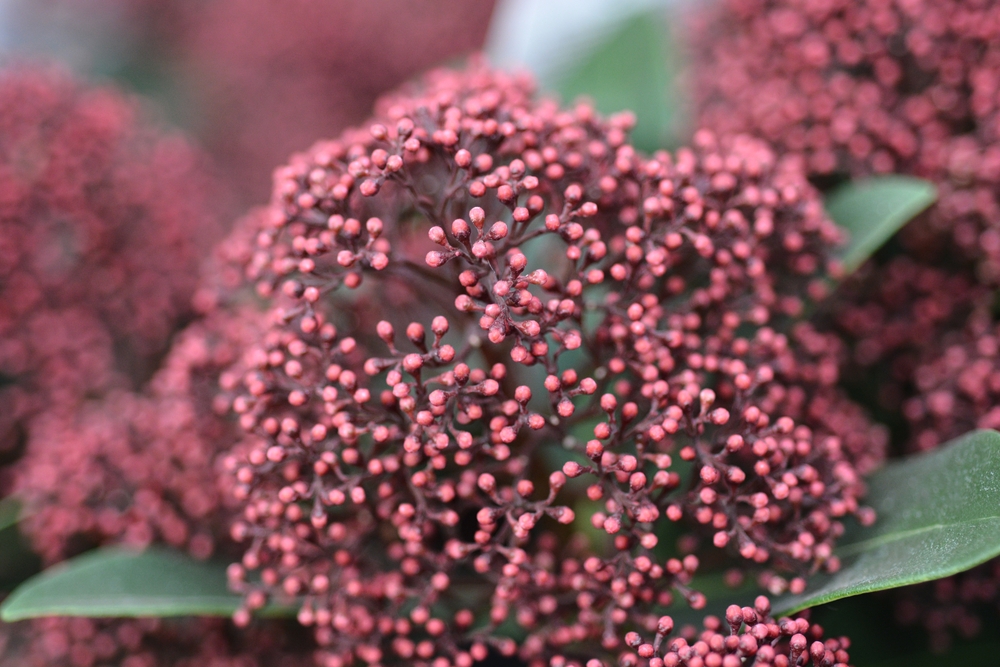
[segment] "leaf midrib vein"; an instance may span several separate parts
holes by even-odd
[[[871,548],[875,548],[921,534],[952,527],[968,525],[975,525],[981,523],[1000,520],[1000,515],[982,517],[972,520],[968,520],[945,523],[938,523],[923,527],[871,538],[863,541],[842,546],[838,551],[841,557],[852,556],[867,551]]]

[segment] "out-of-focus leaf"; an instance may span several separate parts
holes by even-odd
[[[839,253],[845,269],[849,273],[854,271],[904,225],[936,201],[938,192],[932,183],[913,177],[896,175],[869,178],[862,181],[848,183],[834,190],[826,199],[825,206],[830,217],[850,234],[849,244]]]
[[[843,561],[842,570],[827,578],[814,580],[806,593],[776,600],[773,605],[777,614],[786,614],[851,596],[928,581],[956,574],[1000,555],[1000,432],[980,429],[930,452],[892,463],[870,476],[867,502],[877,511],[878,519],[873,527],[849,530],[835,551]]]
[[[14,525],[20,520],[21,512],[21,504],[19,500],[12,495],[0,500],[0,532],[9,527]]]
[[[228,591],[225,564],[200,562],[178,553],[161,549],[152,549],[141,552],[111,547],[93,551],[48,569],[23,583],[0,606],[0,619],[8,622],[46,616],[129,617],[156,616],[229,616],[239,608],[241,597]]]
[[[484,49],[493,64],[504,69],[527,68],[533,73],[543,87],[550,87],[632,17],[656,9],[665,9],[679,0],[550,0],[498,0],[490,24]]]
[[[676,92],[676,75],[679,57],[667,26],[666,15],[661,11],[651,11],[633,17],[558,81],[555,87],[567,102],[581,96],[592,99],[597,109],[603,113],[631,110],[635,113],[638,121],[632,136],[633,143],[642,150],[651,151],[662,147],[675,145],[680,134],[681,114],[680,97]]]
[[[0,530],[0,591],[9,592],[26,580],[39,572],[41,564],[38,556],[31,551],[24,537],[20,532],[16,524],[11,524]]]

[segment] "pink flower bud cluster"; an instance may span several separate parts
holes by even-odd
[[[900,376],[908,380],[898,409],[909,429],[909,436],[904,445],[906,451],[914,453],[933,449],[974,429],[980,428],[999,429],[1000,423],[1000,329],[989,315],[980,311],[970,315],[964,324],[938,333],[911,354],[905,367],[902,355],[895,357]],[[920,625],[927,632],[931,649],[937,652],[946,652],[954,637],[973,637],[996,618],[1000,587],[1000,560],[994,560],[955,576],[905,589],[898,594],[897,617],[903,625]]]
[[[35,418],[23,458],[17,463],[14,490],[27,508],[20,528],[46,563],[56,562],[90,547],[114,542],[143,547],[155,542],[186,549],[200,559],[211,555],[230,515],[228,493],[220,487],[216,459],[220,445],[233,437],[233,426],[223,416],[227,405],[215,398],[220,373],[236,364],[243,349],[255,339],[256,331],[248,316],[220,311],[183,331],[145,393],[113,392],[71,411],[47,413]]]
[[[220,386],[232,389],[239,376],[225,376],[239,366],[241,354],[260,336],[260,313],[237,305],[243,265],[250,222],[240,220],[227,240],[217,246],[214,260],[205,266],[194,308],[206,314],[177,335],[159,370],[141,392],[113,391],[69,409],[35,416],[25,454],[11,467],[15,475],[14,491],[25,506],[19,528],[46,564],[55,563],[97,545],[122,544],[141,548],[154,543],[185,550],[199,559],[215,556],[230,557],[238,553],[226,534],[234,511],[230,476],[220,475],[217,460],[220,447],[237,437],[236,425],[227,417],[228,403],[218,395]],[[264,622],[236,631],[226,623],[201,620],[196,623],[155,620],[51,619],[0,626],[0,662],[33,667],[194,667],[208,664],[220,667],[289,667],[313,664],[314,643],[293,622]]]
[[[805,157],[809,173],[862,175],[893,172],[940,173],[957,165],[953,139],[966,133],[984,147],[1000,138],[997,94],[1000,25],[992,2],[975,0],[860,2],[841,0],[814,4],[797,0],[729,0],[697,17],[695,89],[701,122],[725,134],[752,132]],[[976,163],[972,175],[980,168],[990,169],[986,163]]]
[[[10,491],[12,468],[8,466],[22,454],[21,447],[30,429],[31,420],[45,409],[76,409],[83,396],[101,394],[125,382],[115,370],[113,346],[106,326],[85,308],[70,306],[60,309],[41,309],[25,319],[13,318],[0,336],[0,400],[4,407],[0,414],[0,456],[4,466],[0,471],[0,496]]]
[[[733,0],[698,16],[696,84],[701,122],[722,134],[752,132],[770,140],[783,150],[801,156],[811,177],[823,183],[836,174],[863,176],[895,170],[931,179],[939,189],[940,203],[902,232],[905,246],[926,268],[900,257],[858,279],[860,296],[840,313],[848,333],[857,335],[856,357],[865,366],[884,356],[891,367],[883,373],[907,382],[913,350],[929,339],[925,325],[942,323],[955,311],[962,317],[984,296],[973,283],[995,284],[1000,272],[1000,202],[995,185],[1000,177],[1000,153],[995,146],[1000,127],[996,90],[1000,89],[1000,70],[992,64],[999,58],[997,9],[990,1],[801,3],[788,0]],[[882,387],[882,399],[894,409],[907,389],[898,382]],[[961,252],[977,263],[975,274],[969,271],[973,264],[954,265]],[[894,290],[896,294],[880,302],[869,295]],[[895,298],[906,289],[912,298]]]
[[[939,346],[927,350],[913,372],[913,379],[917,393],[903,404],[902,411],[910,425],[912,434],[911,449],[918,451],[930,450],[975,428],[1000,429],[1000,343],[1000,330],[985,317],[971,317],[964,330],[950,332],[939,341]]]
[[[250,251],[245,276],[272,305],[270,328],[249,351],[231,405],[247,437],[225,462],[243,510],[231,537],[248,545],[242,561],[229,569],[231,585],[247,594],[241,624],[270,599],[302,598],[299,622],[314,627],[328,666],[402,660],[437,665],[471,665],[492,650],[540,665],[580,664],[625,648],[627,632],[656,631],[661,618],[651,610],[679,595],[700,609],[705,597],[689,586],[699,558],[665,559],[654,550],[664,523],[691,518],[714,543],[752,561],[798,574],[839,567],[831,549],[846,516],[873,517],[857,503],[863,489],[854,464],[872,466],[885,440],[836,388],[839,348],[834,340],[807,329],[779,333],[826,293],[825,279],[838,270],[828,257],[839,236],[804,177],[755,140],[697,134],[693,148],[642,158],[627,144],[630,114],[601,119],[585,104],[568,111],[534,97],[530,82],[475,67],[465,72],[442,71],[383,100],[370,126],[320,143],[275,172],[275,196]],[[564,527],[587,521],[608,538],[607,548],[587,551]],[[545,462],[568,449],[570,460],[556,470]],[[587,645],[588,657],[577,663],[575,645]],[[524,639],[513,640],[504,628],[512,622]],[[774,587],[802,589],[801,577]]]
[[[888,368],[880,375],[888,389],[891,385],[909,382],[919,358],[927,346],[940,340],[948,332],[961,329],[975,304],[983,302],[986,290],[965,275],[923,263],[907,255],[900,255],[879,266],[869,264],[860,269],[857,278],[846,283],[838,295],[834,315],[838,329],[853,343],[851,365],[867,369],[881,364]],[[883,400],[887,408],[897,409],[904,389],[898,388]]]
[[[956,251],[974,262],[979,279],[994,285],[1000,280],[1000,194],[995,187],[1000,177],[1000,21],[993,0],[843,1],[813,3],[794,0],[727,0],[695,18],[695,66],[691,76],[701,124],[723,134],[750,133],[773,142],[780,151],[800,156],[808,173],[819,182],[891,172],[911,174],[932,180],[939,188],[940,202],[904,235],[913,247],[936,253],[938,261],[953,261]]]
[[[901,448],[910,451],[930,449],[973,428],[1000,426],[995,406],[998,388],[992,295],[1000,275],[1000,6],[992,0],[809,2],[790,0],[729,0],[699,18],[697,81],[700,121],[723,134],[754,132],[799,155],[811,177],[818,182],[896,171],[931,179],[939,190],[938,204],[901,231],[902,254],[869,264],[847,286],[833,312],[834,325],[853,343],[852,361],[846,373],[854,383],[875,384],[879,406],[904,417],[909,430]],[[922,619],[936,646],[945,646],[950,628],[965,634],[977,630],[982,599],[997,600],[993,563],[960,578],[920,587],[905,605],[907,619]]]
[[[811,323],[801,322],[792,327],[787,347],[771,362],[777,375],[788,389],[784,392],[770,391],[771,400],[762,404],[762,408],[771,411],[779,411],[820,431],[836,436],[847,455],[861,474],[868,474],[884,462],[888,446],[888,433],[884,427],[871,421],[861,406],[846,397],[840,387],[840,369],[847,363],[848,351],[843,341],[835,334],[817,330]]]
[[[136,102],[108,89],[83,87],[65,75],[44,69],[13,67],[0,72],[0,380],[4,415],[0,420],[0,443],[7,449],[24,436],[25,421],[40,410],[51,411],[150,373],[153,363],[188,312],[203,251],[214,241],[220,228],[212,215],[211,184],[199,155],[179,137],[160,135],[143,119]]]
[[[723,619],[713,616],[706,616],[701,632],[690,626],[683,629],[680,637],[668,638],[673,623],[668,616],[661,619],[653,637],[644,637],[641,633],[629,632],[625,642],[634,651],[621,654],[618,664],[627,667],[648,663],[652,667],[698,667],[714,665],[720,667],[848,667],[850,641],[844,637],[823,640],[823,629],[805,618],[772,618],[769,598],[759,595],[752,606],[729,605]]]
[[[165,621],[161,619],[117,619],[59,618],[54,617],[0,626],[0,659],[6,665],[22,667],[155,667],[296,667],[309,663],[309,656],[295,647],[280,633],[269,627],[257,628],[235,637],[226,624],[213,619],[200,619],[196,621]]]

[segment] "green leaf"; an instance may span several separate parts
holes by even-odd
[[[642,150],[651,151],[673,144],[681,133],[681,109],[678,103],[676,73],[679,68],[679,57],[662,11],[649,11],[631,18],[602,44],[580,61],[576,67],[562,77],[555,87],[567,102],[581,96],[591,99],[599,111],[606,114],[628,109],[635,113],[638,121],[632,136],[633,143]]]
[[[774,608],[778,614],[786,614],[851,596],[928,581],[956,574],[1000,555],[1000,432],[982,430],[970,433],[931,452],[890,464],[868,478],[869,494],[865,501],[877,511],[877,524],[868,528],[850,527],[836,551],[844,563],[840,571],[824,579],[813,579],[811,590],[800,596],[790,596],[775,601]]]
[[[869,178],[862,181],[848,183],[838,188],[827,196],[825,206],[830,217],[850,234],[849,244],[839,253],[846,272],[854,271],[904,225],[936,201],[938,192],[932,183],[913,177],[894,175]]]
[[[0,500],[0,532],[18,523],[20,519],[22,510],[20,501],[13,496],[9,496]]]
[[[0,596],[11,591],[23,582],[38,573],[41,568],[40,558],[31,551],[29,543],[20,532],[16,524],[0,529]]]
[[[141,552],[115,547],[109,547],[93,551],[55,566],[31,578],[16,589],[0,606],[0,619],[7,622],[49,616],[119,617],[165,616],[230,616],[236,611],[242,599],[227,589],[226,564],[196,561],[182,554],[162,549],[151,549]]]

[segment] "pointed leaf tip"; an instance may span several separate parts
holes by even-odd
[[[831,218],[849,233],[849,243],[840,251],[840,258],[847,273],[855,271],[891,237],[908,222],[935,202],[937,198],[937,191],[934,185],[928,181],[908,176],[891,175],[875,177],[845,184],[828,195],[825,204],[826,209]]]
[[[870,477],[867,503],[875,509],[878,517],[874,527],[849,529],[835,552],[844,561],[840,571],[823,579],[813,580],[811,589],[799,596],[788,596],[774,601],[775,614],[789,614],[846,597],[933,580],[959,573],[1000,555],[1000,432],[989,430],[973,431],[932,451],[891,463]]]
[[[23,583],[0,606],[0,619],[7,622],[49,616],[121,617],[198,615],[203,616],[230,616],[240,607],[241,597],[228,591],[225,564],[196,561],[183,554],[156,548],[140,552],[117,547],[109,547],[93,551],[50,568]]]

